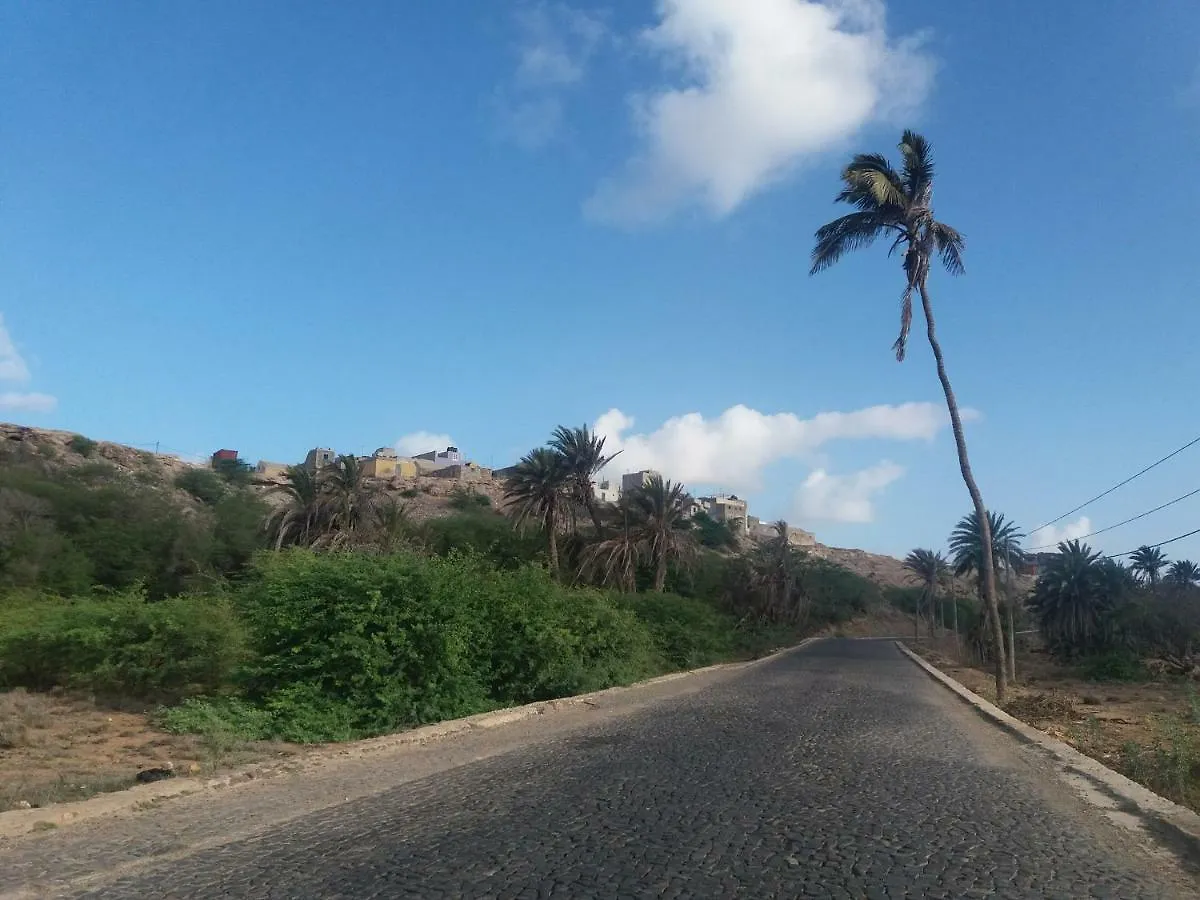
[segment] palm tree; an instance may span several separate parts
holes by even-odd
[[[1024,536],[1017,526],[1000,514],[989,511],[986,517],[986,530],[991,538],[991,552],[994,582],[1000,582],[1002,565],[1007,578],[1005,611],[1007,620],[1009,677],[1015,679],[1015,632],[1014,611],[1016,599],[1012,586],[1012,574],[1025,557],[1019,542]],[[975,575],[982,595],[985,546],[979,518],[972,512],[959,521],[950,538],[950,550],[954,555],[955,575]]]
[[[314,472],[302,466],[291,466],[286,471],[284,483],[271,489],[270,493],[286,495],[285,503],[269,515],[266,524],[267,530],[277,550],[288,544],[309,546],[320,536],[325,510],[320,481]]]
[[[751,583],[753,588],[765,595],[766,615],[770,621],[799,621],[807,615],[806,605],[800,588],[802,556],[789,541],[789,529],[786,521],[780,520],[773,523],[774,536],[757,548],[751,560]]]
[[[926,604],[929,611],[929,628],[931,638],[933,630],[933,610],[937,589],[949,571],[948,563],[942,553],[927,549],[915,549],[908,554],[903,563],[904,568],[922,585],[922,596],[914,614],[916,633],[918,640],[920,635],[919,618],[921,603]]]
[[[1161,570],[1167,566],[1168,560],[1166,556],[1160,548],[1143,545],[1131,554],[1131,570],[1136,574],[1142,577],[1151,589],[1157,586]]]
[[[1099,649],[1105,639],[1105,619],[1119,598],[1122,590],[1121,571],[1088,547],[1075,540],[1058,545],[1058,554],[1043,567],[1030,601],[1030,606],[1038,621],[1040,629],[1055,652],[1067,655]]]
[[[682,484],[663,479],[661,475],[653,475],[640,487],[626,494],[636,522],[635,528],[646,556],[654,565],[654,590],[660,593],[664,591],[668,565],[672,561],[683,561],[691,558],[695,551],[695,540],[685,515],[684,501],[686,494]]]
[[[592,434],[586,425],[578,428],[557,427],[548,445],[563,457],[571,482],[571,493],[576,503],[588,512],[597,534],[603,535],[603,524],[593,490],[593,478],[622,451],[609,455],[603,453],[605,438]]]
[[[636,513],[627,497],[618,502],[613,518],[615,523],[609,537],[597,541],[585,552],[580,570],[580,575],[590,575],[606,586],[614,586],[627,593],[635,593],[637,567],[643,556],[643,547],[636,529]]]
[[[407,505],[398,501],[391,501],[378,504],[375,510],[375,526],[377,534],[377,546],[383,553],[391,553],[407,539],[412,530],[412,524]]]
[[[557,575],[559,568],[557,532],[566,509],[570,473],[561,454],[548,447],[540,447],[530,451],[514,468],[504,497],[513,504],[515,519],[519,526],[531,520],[537,521],[545,531],[551,570]]]
[[[1190,560],[1175,560],[1168,569],[1167,580],[1178,587],[1189,587],[1200,583],[1200,566]]]
[[[936,334],[932,306],[927,281],[935,252],[951,275],[963,274],[964,237],[958,231],[933,217],[932,198],[934,168],[930,144],[921,136],[906,129],[899,145],[903,167],[898,173],[882,154],[857,154],[844,169],[841,176],[845,186],[836,199],[858,209],[817,229],[810,275],[830,267],[848,252],[869,245],[883,235],[893,238],[892,251],[903,248],[905,285],[902,295],[900,334],[893,346],[898,360],[904,360],[912,317],[913,292],[920,294],[927,333],[951,420],[961,474],[982,527],[987,531],[986,507],[971,470],[961,418]],[[990,534],[983,539],[982,593],[993,620],[993,637],[996,649],[996,687],[999,700],[1005,696],[1004,641],[1000,621]]]
[[[328,509],[329,529],[341,542],[352,542],[360,529],[374,521],[378,490],[370,481],[362,461],[352,455],[341,455],[330,465],[321,470],[319,481]]]

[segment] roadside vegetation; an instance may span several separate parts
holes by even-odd
[[[1172,800],[1200,809],[1200,632],[1200,566],[1190,560],[1169,560],[1161,548],[1141,547],[1125,561],[1105,557],[1079,540],[1060,543],[1054,553],[1024,551],[1020,528],[1001,514],[988,512],[995,584],[1000,585],[999,625],[1006,638],[1006,659],[1013,692],[1000,703],[1008,712],[1071,743],[1084,752]],[[914,616],[913,636],[929,658],[973,689],[995,699],[994,686],[981,682],[982,669],[995,664],[989,609],[980,599],[983,531],[973,513],[960,520],[949,539],[950,558],[929,549],[914,549],[905,560],[915,587],[892,593],[893,604]],[[954,592],[951,577],[957,575],[978,586],[974,597]],[[1021,574],[1036,569],[1036,578]]]
[[[240,461],[155,480],[96,461],[64,468],[32,454],[6,456],[0,469],[0,699],[0,736],[14,765],[48,773],[42,781],[12,778],[0,804],[67,799],[130,785],[134,772],[109,769],[61,781],[51,731],[69,708],[94,733],[116,718],[124,729],[112,753],[176,753],[204,769],[274,751],[278,744],[352,740],[497,708],[625,684],[670,671],[759,656],[884,602],[876,584],[790,546],[784,522],[773,539],[752,543],[738,524],[684,516],[689,499],[682,485],[654,478],[613,505],[594,502],[589,485],[610,458],[588,428],[563,428],[518,464],[500,505],[466,486],[449,495],[444,516],[414,522],[402,492],[387,490],[349,456],[316,473],[294,467],[271,497],[261,496]],[[149,717],[160,738],[135,743],[130,716]],[[95,449],[80,439],[74,452]]]

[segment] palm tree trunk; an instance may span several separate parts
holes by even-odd
[[[921,634],[920,633],[920,611],[924,597],[924,593],[921,598],[917,600],[914,606],[914,643],[919,644]]]
[[[604,538],[604,531],[598,507],[596,503],[595,498],[590,492],[590,481],[589,483],[589,493],[585,495],[585,504],[594,526],[596,534],[599,538]]]
[[[559,560],[556,529],[556,517],[553,510],[548,510],[546,515],[545,526],[547,532],[548,546],[548,550],[552,574],[557,578],[559,574]]]
[[[656,568],[654,586],[654,590],[659,593],[665,592],[665,583],[667,571],[667,555],[661,548],[656,558]]]
[[[982,570],[984,598],[990,614],[996,658],[995,673],[997,701],[1002,704],[1006,695],[1005,642],[998,607],[995,579],[992,538],[986,507],[971,471],[965,437],[957,404],[946,370],[940,345],[936,337],[935,325],[930,296],[923,276],[918,285],[927,326],[927,337],[934,355],[938,374],[944,393],[955,439],[961,474],[972,500],[979,525],[982,548]]]
[[[958,599],[956,594],[952,598],[952,625],[954,633],[955,647],[956,653],[961,655],[961,650],[959,633],[958,610]]]
[[[931,585],[928,591],[928,614],[927,627],[929,639],[932,642],[934,638],[935,611],[935,592]]]

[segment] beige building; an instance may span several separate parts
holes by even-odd
[[[492,482],[492,470],[472,462],[464,462],[442,467],[430,473],[436,477],[469,482]]]
[[[290,467],[288,463],[283,463],[260,460],[255,467],[255,473],[264,478],[279,478],[286,475]]]
[[[313,472],[332,464],[336,459],[337,455],[334,450],[327,448],[314,448],[308,452],[304,463],[304,467]]]
[[[722,496],[703,498],[699,501],[705,510],[715,521],[728,524],[737,531],[746,532],[748,528],[748,509],[746,501],[740,499],[734,495],[726,497]]]
[[[621,484],[621,492],[625,493],[639,489],[643,487],[654,477],[661,477],[660,473],[654,470],[643,470],[622,475]]]

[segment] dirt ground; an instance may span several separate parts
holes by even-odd
[[[172,735],[154,728],[147,715],[101,708],[89,701],[60,694],[29,693],[21,689],[0,693],[0,811],[87,798],[99,793],[122,790],[134,784],[138,770],[171,766],[177,774],[206,774],[255,761],[294,753],[296,749],[277,744],[250,744],[213,735]]]
[[[1016,679],[1003,710],[1168,798],[1200,811],[1200,693],[1195,683],[1182,679],[1163,678],[1132,682],[1094,681],[1081,677],[1075,668],[1055,661],[1043,652],[1018,650]],[[915,647],[909,638],[909,647],[975,693],[995,702],[994,674],[962,660],[951,637],[930,642],[927,638]]]

